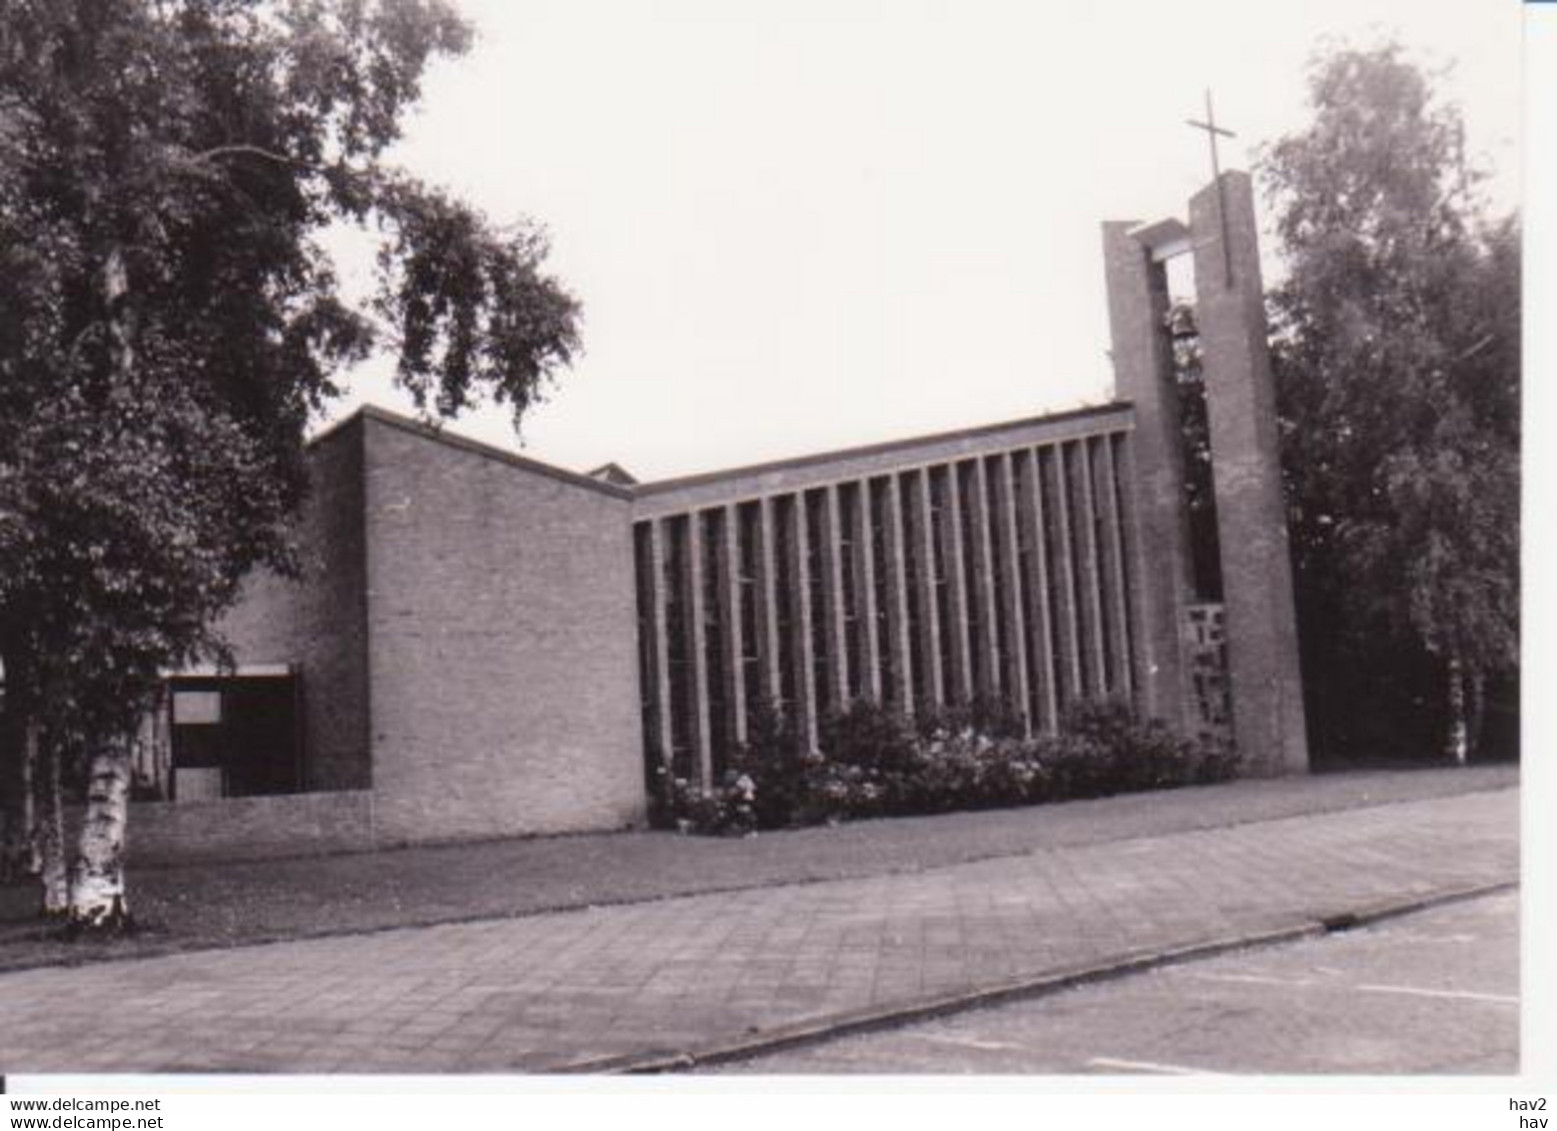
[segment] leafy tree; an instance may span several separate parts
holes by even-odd
[[[1366,49],[1342,48],[1315,60],[1308,80],[1313,123],[1267,149],[1262,169],[1287,272],[1273,296],[1277,374],[1306,674],[1320,689],[1315,722],[1333,732],[1366,720],[1410,728],[1413,718],[1436,718],[1449,756],[1463,763],[1477,743],[1485,682],[1515,673],[1518,635],[1519,263],[1517,221],[1487,219],[1457,111],[1435,99],[1429,77],[1393,43]]]
[[[110,925],[126,917],[121,860],[130,735],[159,688],[159,673],[223,651],[212,627],[251,568],[296,569],[287,525],[305,493],[304,427],[338,391],[335,374],[379,345],[398,350],[398,378],[425,410],[450,415],[485,393],[511,405],[516,421],[577,349],[577,303],[541,270],[547,245],[532,227],[498,228],[474,209],[390,166],[385,159],[431,59],[466,51],[472,30],[440,0],[0,0],[0,642],[11,727],[84,779],[90,806],[71,879],[70,916],[84,926]],[[363,309],[344,298],[321,235],[342,220],[379,233],[379,290]]]

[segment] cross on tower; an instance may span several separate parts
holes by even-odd
[[[1231,138],[1237,136],[1233,132],[1218,126],[1215,121],[1210,89],[1205,91],[1206,120],[1202,122],[1187,118],[1186,123],[1195,128],[1205,130],[1208,136],[1213,174],[1213,181],[1216,187],[1218,220],[1221,231],[1221,240],[1224,263],[1224,284],[1230,288],[1232,281],[1231,253],[1228,232],[1223,186],[1221,182],[1217,142],[1218,136]]]

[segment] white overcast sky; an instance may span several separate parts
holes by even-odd
[[[1210,172],[1204,136],[1184,125],[1212,87],[1219,119],[1239,136],[1224,146],[1223,166],[1250,167],[1254,147],[1304,125],[1305,62],[1327,35],[1365,44],[1390,33],[1428,64],[1454,63],[1439,89],[1464,110],[1473,152],[1496,175],[1489,192],[1504,209],[1517,204],[1521,9],[1511,0],[1306,0],[1277,4],[1207,0],[1020,3],[837,0],[617,2],[601,0],[463,0],[480,37],[472,54],[436,69],[396,160],[478,204],[497,222],[529,215],[551,232],[553,269],[583,301],[585,353],[515,438],[507,411],[490,407],[465,415],[453,429],[576,470],[614,459],[646,479],[1017,417],[1110,399],[1099,222],[1176,215]],[[380,363],[358,372],[336,416],[364,400],[399,410],[409,406]]]

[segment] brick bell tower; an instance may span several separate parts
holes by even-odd
[[[1166,261],[1180,254],[1192,255],[1196,295],[1194,308],[1202,355],[1224,603],[1231,731],[1246,773],[1262,777],[1307,771],[1309,765],[1275,409],[1251,181],[1245,172],[1223,172],[1190,199],[1188,226],[1175,218],[1147,225],[1114,221],[1103,224],[1106,275],[1117,394],[1135,404],[1134,484],[1139,525],[1136,602],[1142,618],[1147,709],[1187,732],[1199,721],[1188,656],[1192,591],[1184,489],[1184,452],[1169,333]]]

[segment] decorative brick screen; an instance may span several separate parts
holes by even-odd
[[[1185,613],[1185,653],[1188,661],[1195,708],[1194,724],[1197,737],[1204,741],[1230,745],[1233,738],[1231,722],[1231,700],[1224,606],[1220,603],[1200,603],[1187,606]]]

